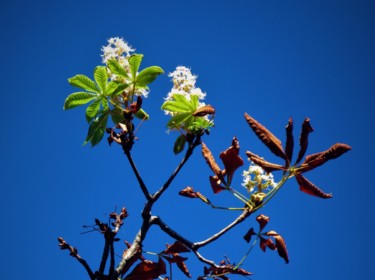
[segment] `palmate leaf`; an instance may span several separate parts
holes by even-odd
[[[113,59],[114,60],[109,60],[107,63],[107,65],[111,72],[116,75],[121,77],[128,78],[129,78],[128,74],[124,68],[118,61]]]
[[[92,80],[88,77],[84,75],[80,74],[68,79],[69,84],[70,84],[73,86],[95,93],[99,93],[99,90],[94,81]]]
[[[103,94],[105,93],[108,79],[108,75],[107,70],[105,66],[97,66],[94,71],[94,77],[95,81],[99,88],[101,93]]]
[[[152,66],[147,68],[146,68],[141,71],[136,78],[136,84],[139,86],[146,86],[152,82],[157,78],[157,76],[164,73],[163,69],[157,66]]]
[[[137,73],[143,58],[143,55],[141,54],[134,54],[130,56],[128,62],[129,60],[129,65],[132,76],[133,81],[135,81],[136,73]]]
[[[183,113],[188,112],[192,115],[196,109],[195,101],[191,101],[187,100],[185,96],[181,94],[173,94],[172,98],[174,99],[169,101],[164,102],[164,103],[161,108],[164,110],[174,113]]]
[[[119,84],[115,82],[112,81],[110,82],[106,85],[105,94],[107,96],[111,95],[116,91],[120,84]]]
[[[85,145],[90,142],[92,146],[92,147],[98,144],[102,139],[104,135],[107,124],[109,111],[105,111],[107,112],[104,112],[97,118],[92,121],[89,127],[88,133],[85,142],[82,144]]]
[[[95,118],[98,113],[100,109],[101,99],[99,98],[92,102],[86,109],[86,119],[89,124],[91,122],[93,118]]]
[[[97,98],[98,95],[96,94],[91,93],[87,92],[77,92],[70,94],[65,100],[63,109],[66,110],[74,108],[78,106],[83,105]]]
[[[171,129],[174,129],[179,126],[183,123],[190,123],[193,118],[191,113],[190,112],[187,112],[183,113],[177,114],[172,117],[167,124],[167,127]]]

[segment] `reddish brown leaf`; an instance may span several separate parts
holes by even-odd
[[[294,119],[290,118],[286,127],[286,138],[285,151],[286,157],[288,161],[287,164],[287,166],[288,168],[292,159],[294,146],[293,127],[293,120]]]
[[[300,190],[305,193],[318,197],[326,199],[328,198],[332,198],[332,194],[329,194],[324,192],[308,180],[303,176],[299,174],[300,175],[296,175],[295,177],[300,187]]]
[[[299,141],[300,145],[300,150],[295,164],[297,164],[301,161],[304,156],[308,146],[308,136],[313,130],[313,129],[310,124],[310,119],[306,117],[302,125],[302,128]]]
[[[222,177],[222,172],[220,168],[216,162],[211,152],[206,145],[202,141],[202,154],[206,161],[209,166],[216,176]]]
[[[178,268],[189,278],[191,278],[191,274],[190,274],[186,265],[184,261],[180,262],[178,262],[176,263]]]
[[[143,97],[139,96],[137,97],[137,101],[132,103],[131,105],[130,103],[130,109],[132,113],[135,113],[141,108],[142,104],[142,98]]]
[[[188,258],[180,256],[181,255],[175,254],[171,257],[169,256],[165,256],[163,255],[162,257],[167,260],[170,264],[181,262],[183,262],[187,260]]]
[[[271,163],[263,159],[257,155],[249,151],[246,151],[246,154],[252,162],[253,162],[264,169],[266,173],[269,173],[276,170],[285,170],[285,167],[281,165],[277,164]]]
[[[135,280],[133,279],[142,280],[150,280],[158,278],[161,275],[166,274],[166,266],[164,261],[159,256],[159,260],[157,263],[149,260],[145,260],[140,263],[136,265],[132,272],[124,279],[128,280]]]
[[[215,108],[210,105],[206,105],[202,107],[197,109],[193,114],[193,116],[198,117],[202,117],[208,115],[214,115],[215,113]]]
[[[171,245],[167,245],[167,250],[165,250],[165,254],[173,254],[177,253],[190,252],[190,249],[180,241],[176,241]]]
[[[212,189],[214,193],[215,194],[216,194],[226,189],[225,187],[221,186],[221,180],[217,177],[219,176],[211,176],[209,177]]]
[[[245,114],[245,118],[248,123],[252,129],[261,141],[276,155],[286,160],[286,156],[284,151],[282,147],[281,141],[266,128],[246,113]]]
[[[243,160],[239,155],[239,147],[240,149],[239,143],[236,137],[234,137],[232,141],[232,146],[220,154],[220,157],[224,164],[227,175],[227,181],[229,185],[231,181],[235,171],[241,166],[244,164]]]
[[[328,160],[334,159],[340,156],[348,151],[352,149],[349,145],[340,143],[337,143],[332,146],[324,153],[324,157]]]
[[[272,250],[275,250],[276,249],[276,245],[275,244],[272,240],[271,238],[266,239],[262,237],[260,239],[260,247],[264,253],[266,250],[266,248],[268,248]]]
[[[247,243],[248,243],[250,242],[253,235],[257,235],[256,234],[253,228],[250,228],[243,238],[244,238]]]
[[[179,195],[190,198],[198,198],[197,192],[194,191],[193,188],[188,186],[189,187],[187,187],[179,192]]]
[[[276,248],[280,257],[281,257],[286,261],[284,262],[289,263],[288,253],[287,251],[286,244],[283,238],[277,232],[273,231],[270,231],[266,233],[267,236],[271,236],[275,239],[276,243]]]
[[[260,228],[259,232],[261,232],[267,224],[268,223],[270,219],[269,217],[262,214],[261,214],[257,216],[256,219],[260,226]]]

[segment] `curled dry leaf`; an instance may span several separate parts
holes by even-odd
[[[179,195],[190,198],[199,198],[199,197],[197,193],[198,192],[195,192],[193,188],[188,186],[189,187],[187,187],[179,192]]]
[[[318,197],[326,199],[328,198],[332,198],[332,194],[329,194],[324,192],[319,188],[312,183],[303,176],[299,174],[300,175],[296,175],[295,177],[300,187],[300,190],[305,193]]]
[[[130,111],[135,114],[140,109],[142,105],[142,97],[140,96],[138,96],[136,102],[134,102],[131,104],[130,105]]]
[[[154,262],[149,260],[145,260],[140,263],[137,265],[135,267],[130,274],[126,276],[125,280],[132,280],[136,279],[141,280],[150,280],[158,278],[161,275],[166,274],[166,266],[164,261],[159,256],[159,260],[158,262]]]
[[[215,193],[213,194],[216,194],[226,189],[225,187],[221,186],[221,180],[217,177],[219,176],[210,176],[209,178],[213,192]]]
[[[267,236],[271,236],[275,239],[276,247],[277,250],[280,257],[281,257],[286,261],[284,262],[289,263],[288,253],[287,251],[286,244],[284,240],[281,235],[274,231],[270,231],[266,233]]]
[[[228,184],[230,184],[231,181],[235,171],[241,166],[245,163],[244,162],[243,160],[239,155],[239,147],[240,149],[239,143],[236,137],[234,137],[232,141],[232,145],[226,150],[220,154],[220,157],[223,162],[226,171]]]
[[[271,163],[267,161],[255,154],[249,151],[246,151],[246,154],[250,160],[256,164],[264,169],[266,173],[269,173],[276,170],[285,170],[285,167],[281,165],[277,164]]]
[[[166,253],[164,254],[172,254],[177,253],[190,252],[190,249],[185,245],[181,242],[179,241],[177,241],[170,245],[167,244],[167,248],[164,252]]]
[[[259,232],[261,232],[267,224],[268,223],[270,219],[269,217],[262,214],[261,214],[256,217],[256,221],[259,223],[260,227]]]
[[[221,177],[222,177],[222,172],[220,168],[216,162],[211,152],[207,146],[202,141],[202,154],[206,161],[209,166],[216,176]]]
[[[274,242],[273,242],[271,238],[266,239],[262,237],[260,239],[260,247],[264,253],[266,250],[266,248],[268,248],[272,250],[276,250],[276,246]]]
[[[207,105],[203,106],[197,109],[193,114],[193,116],[198,117],[202,117],[208,115],[214,115],[215,113],[215,108],[210,105]]]
[[[286,137],[285,152],[287,160],[287,167],[289,167],[291,161],[293,156],[294,143],[293,130],[293,120],[294,119],[290,118],[286,127]]]
[[[250,228],[246,234],[245,234],[243,238],[244,238],[247,243],[249,243],[250,242],[253,235],[257,235],[256,234],[253,228]]]
[[[258,137],[275,155],[280,157],[286,160],[286,156],[284,151],[282,147],[281,141],[266,128],[246,113],[244,114],[245,118],[247,122]]]
[[[303,123],[299,141],[300,143],[300,150],[295,164],[297,164],[301,161],[304,156],[308,146],[308,136],[313,130],[313,129],[310,124],[310,120],[309,118],[305,118]]]

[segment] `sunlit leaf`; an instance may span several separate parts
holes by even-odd
[[[268,223],[270,219],[269,217],[262,214],[261,214],[256,217],[256,221],[258,222],[260,227],[259,231],[261,232],[267,224]]]
[[[89,124],[93,118],[97,115],[100,109],[101,99],[98,98],[93,102],[86,108],[86,119]]]
[[[326,199],[328,198],[332,198],[332,194],[329,194],[324,192],[319,188],[312,183],[303,176],[301,175],[296,175],[295,177],[300,187],[300,190],[305,193],[318,197]]]
[[[149,120],[150,117],[149,116],[141,107],[140,110],[139,108],[135,114],[134,112],[134,116],[138,118],[138,119],[145,120]]]
[[[137,76],[136,80],[136,84],[139,86],[146,86],[152,82],[157,78],[157,76],[164,73],[163,69],[157,66],[152,66],[142,70]]]
[[[220,157],[224,164],[227,176],[227,183],[230,184],[235,171],[241,166],[244,164],[243,160],[239,155],[239,147],[240,149],[239,143],[236,137],[234,137],[232,141],[232,145],[227,150],[223,151],[220,155]]]
[[[101,93],[105,93],[107,83],[108,79],[108,75],[107,70],[105,66],[97,66],[94,71],[94,75],[95,81],[98,86],[100,89]]]
[[[128,78],[128,74],[124,68],[117,60],[113,59],[107,61],[107,65],[111,72],[116,75],[121,77]]]
[[[95,82],[85,75],[79,74],[69,79],[68,80],[69,84],[70,84],[73,86],[86,90],[90,92],[99,93],[99,90],[95,83]]]
[[[285,170],[285,167],[281,165],[277,164],[271,163],[267,161],[255,154],[249,151],[246,151],[246,154],[249,158],[252,161],[257,165],[263,168],[266,172],[267,173],[269,173],[276,170]]]
[[[216,162],[211,152],[204,142],[201,143],[202,149],[202,154],[206,161],[209,166],[216,176],[220,177],[222,176],[222,171]]]
[[[215,114],[215,109],[210,105],[206,105],[199,108],[194,111],[193,116],[198,117],[202,117],[207,115],[211,115]]]
[[[97,95],[92,93],[84,92],[77,92],[70,94],[65,100],[63,109],[66,110],[74,108],[78,106],[83,105],[97,98]]]
[[[267,236],[271,236],[275,239],[276,243],[276,248],[280,257],[281,257],[286,261],[284,262],[289,263],[288,250],[287,252],[286,244],[284,240],[281,235],[274,231],[270,231],[266,233]]]
[[[143,58],[143,55],[141,54],[132,54],[129,58],[129,65],[132,76],[133,81],[135,81],[136,73],[137,73]]]

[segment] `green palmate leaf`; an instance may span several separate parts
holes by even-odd
[[[108,119],[108,115],[109,111],[105,112],[100,116],[91,122],[86,139],[84,143],[84,145],[88,143],[89,142],[91,142],[92,147],[98,144],[102,139],[104,135],[107,124]]]
[[[176,140],[174,144],[174,149],[173,149],[175,154],[177,154],[183,151],[186,143],[186,139],[185,135],[181,134]]]
[[[66,99],[64,103],[64,110],[67,110],[78,106],[83,105],[95,99],[99,95],[87,92],[76,92],[71,94],[70,94]]]
[[[200,117],[196,117],[189,125],[188,129],[193,132],[197,132],[201,130],[202,129],[208,129],[213,126],[213,123],[204,118]]]
[[[172,117],[167,124],[167,125],[170,129],[174,129],[179,126],[183,123],[185,124],[190,122],[193,118],[192,113],[188,112],[183,113],[177,114]]]
[[[119,85],[118,83],[112,81],[110,82],[106,85],[105,95],[112,95],[114,91],[115,92],[116,91]]]
[[[103,110],[104,111],[108,111],[109,109],[109,103],[107,99],[108,98],[103,98],[101,99],[101,103]]]
[[[97,66],[94,71],[94,78],[100,90],[100,92],[104,94],[105,92],[108,79],[108,75],[107,70],[105,66]]]
[[[141,86],[145,86],[149,84],[154,81],[157,77],[159,75],[164,73],[163,69],[157,66],[152,66],[142,70],[138,75],[136,79],[136,81],[137,85]]]
[[[128,84],[120,83],[119,83],[116,89],[112,92],[112,96],[115,96],[120,94],[123,93],[124,90],[129,86]]]
[[[117,107],[115,107],[111,112],[111,116],[113,123],[117,124],[123,121],[124,119],[123,110]]]
[[[194,109],[195,110],[198,108],[199,104],[199,100],[198,95],[191,95],[190,98],[191,98],[191,102],[192,106]]]
[[[126,78],[129,78],[128,74],[122,65],[116,60],[109,60],[107,63],[108,68],[110,69],[112,73],[118,76]]]
[[[99,90],[95,83],[95,82],[85,75],[80,74],[68,79],[69,84],[71,84],[71,85],[88,91],[96,93],[99,93]]]
[[[128,62],[129,60],[129,65],[132,76],[133,81],[134,81],[142,60],[143,59],[143,55],[141,54],[134,54],[130,56]]]
[[[149,120],[149,115],[141,108],[133,115],[140,119],[145,120]]]
[[[183,95],[179,94],[174,94],[173,97],[174,100],[164,102],[164,103],[161,108],[164,110],[169,111],[173,113],[179,113],[186,112],[193,113],[195,110],[192,103],[186,99]]]
[[[173,94],[172,98],[173,98],[175,102],[179,104],[180,106],[184,106],[186,109],[186,111],[193,112],[197,109],[194,105],[192,101],[187,99],[184,95],[180,94]]]
[[[99,98],[92,102],[86,109],[86,119],[89,124],[91,122],[93,118],[95,118],[98,113],[100,109],[101,99]]]

